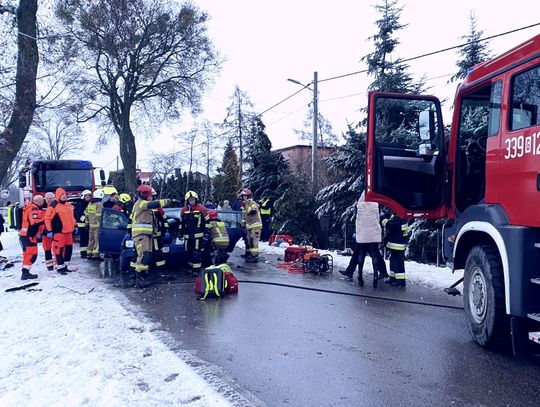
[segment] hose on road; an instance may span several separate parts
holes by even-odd
[[[462,310],[465,308],[457,306],[412,300],[388,297],[368,294],[355,293],[311,287],[282,283],[257,280],[248,280],[238,279],[239,283],[256,284],[273,286],[290,288],[324,293],[341,295],[372,299],[393,302],[404,303],[449,309]],[[178,284],[189,284],[193,285],[194,281],[176,281],[157,281],[153,282],[154,285],[161,284],[159,285]]]

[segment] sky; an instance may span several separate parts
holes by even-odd
[[[121,290],[112,288],[88,270],[92,265],[75,255],[71,265],[79,270],[63,277],[45,270],[42,249],[32,271],[39,275],[38,279],[29,281],[40,283],[31,290],[5,292],[5,289],[20,286],[20,248],[17,232],[13,230],[0,235],[4,248],[0,254],[15,265],[10,268],[0,268],[0,311],[2,318],[0,335],[0,405],[13,407],[66,406],[169,406],[187,405],[195,407],[242,405],[247,398],[228,385],[233,379],[215,375],[216,368],[178,345],[173,350],[166,332],[156,323],[144,317],[140,309],[129,301]],[[453,274],[449,268],[440,268],[430,265],[406,262],[407,278],[411,282],[439,289],[448,286],[463,276],[463,271]],[[284,248],[271,247],[264,243],[260,245],[262,255],[275,254],[283,258]],[[345,268],[351,258],[333,254],[335,270]],[[369,277],[373,272],[371,261],[367,258],[363,273]],[[293,281],[299,281],[302,276],[285,274]],[[0,257],[0,267],[4,263]]]
[[[301,89],[299,85],[289,82],[288,78],[307,84],[312,81],[314,71],[318,71],[319,85],[319,112],[330,120],[337,134],[344,133],[348,123],[355,123],[363,119],[360,111],[367,103],[366,89],[372,79],[363,73],[332,80],[325,79],[363,70],[367,67],[360,59],[373,50],[373,42],[367,39],[378,31],[375,22],[378,16],[373,6],[377,1],[337,0],[330,2],[302,0],[275,0],[271,1],[249,0],[197,0],[196,4],[209,14],[208,31],[211,39],[225,61],[214,85],[203,99],[204,111],[199,118],[220,124],[224,118],[236,84],[247,93],[253,103],[255,112],[262,112]],[[470,13],[474,11],[479,27],[487,37],[539,22],[535,12],[538,3],[530,0],[523,0],[508,13],[492,1],[478,0],[444,2],[421,0],[399,2],[403,9],[399,22],[408,25],[397,33],[400,43],[393,58],[407,58],[461,44],[461,37],[469,32]],[[295,96],[264,114],[263,120],[274,149],[307,142],[299,142],[294,130],[304,128],[304,123],[313,95],[307,88]],[[457,84],[448,82],[450,76],[456,72],[457,51],[451,51],[410,62],[410,71],[415,78],[426,76],[429,93],[446,100],[445,123],[451,120],[449,112]],[[193,121],[186,112],[182,124],[157,129],[153,138],[138,141],[139,166],[148,171],[150,152],[162,152],[183,148],[171,136],[192,127]],[[540,26],[490,40],[489,47],[495,56],[540,33]],[[113,141],[106,149],[96,152],[90,148],[83,154],[97,165],[111,170],[116,168],[117,147]],[[222,154],[217,150],[219,162]]]

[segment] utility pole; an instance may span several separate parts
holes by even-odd
[[[313,192],[316,193],[317,191],[317,163],[318,131],[318,74],[315,70],[313,81],[313,129],[312,152],[312,166],[311,171]]]

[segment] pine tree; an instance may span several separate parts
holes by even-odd
[[[221,167],[217,169],[217,173],[214,178],[213,182],[214,186],[214,192],[213,194],[214,198],[220,202],[224,200],[228,200],[232,203],[236,197],[237,192],[241,188],[242,184],[240,177],[240,170],[236,153],[230,139],[226,146]]]
[[[458,50],[460,57],[456,63],[458,70],[455,75],[452,76],[450,80],[451,82],[465,78],[469,69],[480,63],[487,61],[491,57],[491,53],[488,48],[488,44],[484,42],[480,42],[483,32],[483,30],[478,30],[477,25],[477,20],[473,12],[470,13],[470,20],[469,33],[461,38],[467,44]]]
[[[317,196],[318,207],[317,211],[318,217],[328,216],[333,228],[340,230],[344,223],[351,222],[347,226],[352,228],[352,219],[354,215],[354,209],[352,205],[357,197],[365,187],[365,150],[366,134],[358,130],[366,125],[367,119],[363,119],[358,126],[349,125],[345,138],[345,145],[334,154],[326,159],[330,171],[339,177],[339,181],[321,190]],[[367,64],[369,73],[374,79],[368,89],[376,91],[407,93],[420,93],[424,86],[423,81],[415,82],[408,72],[408,65],[402,63],[400,59],[392,58],[391,55],[399,44],[399,40],[395,36],[398,31],[406,26],[399,22],[401,10],[397,0],[385,0],[375,7],[380,14],[380,18],[376,22],[379,31],[369,39],[374,41],[375,51],[362,58]],[[408,133],[404,133],[400,135],[408,138]]]
[[[334,132],[333,127],[329,120],[320,113],[318,115],[318,146],[321,147],[335,146],[338,141],[338,137]],[[313,133],[313,110],[310,109],[303,123],[303,128],[299,130],[297,129],[294,130],[300,140],[306,140],[312,143]]]
[[[322,189],[317,195],[317,200],[320,204],[317,210],[317,215],[330,217],[333,228],[339,228],[343,223],[351,220],[355,209],[351,206],[355,199],[363,190],[365,186],[364,173],[365,175],[365,148],[366,134],[357,132],[353,125],[349,124],[347,132],[344,136],[346,141],[344,146],[340,147],[336,153],[325,159],[329,169],[335,176],[339,177],[340,181]]]
[[[243,165],[245,160],[246,140],[250,131],[251,123],[255,115],[253,111],[253,105],[246,93],[240,89],[237,85],[231,98],[231,103],[227,109],[227,114],[223,122],[222,126],[231,139],[238,148],[238,152],[240,172],[240,176],[242,179],[244,172]]]
[[[271,198],[275,200],[281,196],[287,187],[286,178],[289,171],[288,165],[280,153],[271,151],[272,145],[265,131],[265,126],[260,117],[256,117],[252,123],[248,139],[248,148],[246,152],[246,159],[248,166],[246,184],[251,190],[255,197],[260,197],[265,191],[269,192]]]
[[[375,48],[374,52],[369,54],[361,59],[367,63],[368,69],[368,75],[374,76],[374,80],[368,88],[374,91],[404,93],[421,93],[424,87],[423,81],[415,82],[412,77],[408,72],[409,65],[403,63],[399,57],[393,61],[391,55],[399,44],[399,40],[395,37],[395,33],[407,26],[399,22],[402,7],[398,7],[398,0],[384,0],[381,5],[374,6],[380,14],[380,18],[376,22],[379,32],[368,39],[373,40]]]

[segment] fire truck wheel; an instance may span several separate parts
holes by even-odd
[[[474,340],[484,348],[501,350],[510,345],[510,333],[509,322],[505,310],[504,283],[502,264],[498,252],[492,245],[479,245],[473,247],[469,253],[465,264],[464,283],[464,304],[469,330]]]

